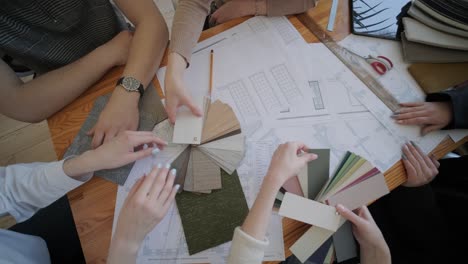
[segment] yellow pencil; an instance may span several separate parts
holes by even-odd
[[[210,55],[210,75],[209,92],[210,97],[212,92],[213,78],[213,60],[214,54],[213,50],[211,50]]]

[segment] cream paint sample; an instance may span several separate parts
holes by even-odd
[[[336,213],[336,209],[334,207],[330,206],[287,192],[284,197],[279,212],[280,215],[303,222],[332,231],[336,231],[339,227],[342,217]]]
[[[313,226],[303,234],[290,248],[291,252],[302,262],[306,262],[309,257],[329,238],[336,232],[315,226]],[[341,218],[338,228],[346,222],[347,219]]]
[[[302,168],[302,169],[298,174],[297,176],[302,190],[305,198],[309,197],[308,196],[308,167],[307,165]]]
[[[339,203],[351,210],[353,210],[369,203],[376,200],[390,192],[388,188],[383,174],[380,173],[376,175],[357,184],[339,192],[331,197],[327,200],[327,204],[334,206]]]
[[[188,107],[182,105],[177,112],[176,119],[174,127],[173,140],[172,138],[173,143],[184,144],[200,144],[202,135],[203,125],[203,117],[198,117],[192,114],[192,113]],[[204,97],[194,97],[193,100],[196,105],[201,109],[204,109]]]

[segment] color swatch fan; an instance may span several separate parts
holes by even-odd
[[[218,100],[210,104],[207,99],[204,118],[196,121],[194,117],[187,117],[192,119],[187,123],[201,122],[202,126],[194,126],[202,129],[196,132],[193,126],[185,127],[184,119],[177,119],[175,126],[171,125],[167,119],[156,126],[154,130],[157,135],[169,143],[165,152],[178,157],[172,162],[172,166],[177,169],[178,175],[176,182],[182,186],[185,191],[205,193],[209,193],[213,190],[222,188],[221,169],[231,175],[236,169],[244,156],[244,136],[241,134],[240,125],[235,115],[230,106],[219,101]],[[173,137],[182,137],[190,138],[193,133],[201,133],[200,144],[188,144],[174,143]]]
[[[204,98],[205,118],[198,118],[190,114],[177,118],[173,127],[168,120],[159,123],[154,130],[155,134],[169,143],[165,149],[157,155],[159,159],[173,160],[171,166],[177,169],[176,183],[182,186],[181,191],[176,197],[177,208],[180,215],[188,251],[190,255],[221,245],[231,240],[234,229],[242,223],[248,212],[248,206],[236,170],[244,156],[244,138],[241,134],[240,125],[232,109],[226,104],[216,101],[210,105],[209,99]],[[175,143],[173,139],[177,136],[179,140],[200,141],[201,144],[187,144]]]

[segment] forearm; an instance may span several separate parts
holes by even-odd
[[[246,233],[256,239],[264,241],[275,198],[279,189],[281,185],[275,181],[271,181],[268,175],[265,178],[257,197],[254,203],[241,228]]]
[[[2,101],[2,112],[6,115],[15,119],[27,122],[39,122],[50,116],[60,109],[67,105],[103,76],[109,69],[116,65],[116,61],[112,53],[106,50],[106,45],[104,44],[80,59],[70,64],[40,76],[32,81],[25,83],[11,89],[9,100]]]
[[[264,0],[267,2],[266,11],[267,16],[279,16],[295,14],[302,13],[306,11],[311,8],[315,7],[317,0],[291,0],[287,1],[281,0]]]
[[[134,33],[130,47],[128,60],[123,72],[123,76],[128,76],[133,77],[142,82],[143,86],[146,88],[152,79],[161,61],[168,42],[168,32],[166,24],[161,14],[155,14],[151,15],[148,15],[136,24],[136,29]],[[156,9],[154,12],[158,12]]]
[[[373,246],[369,248],[363,247],[360,248],[360,259],[362,264],[391,264],[391,257],[390,252],[387,245],[383,245],[381,246]]]
[[[181,0],[178,5],[175,13],[169,50],[172,53],[176,53],[183,57],[189,64],[192,52],[192,50],[198,40],[202,30],[204,22],[209,12],[209,7],[211,0]]]
[[[42,163],[22,164],[12,165],[5,168],[0,168],[0,214],[7,212],[11,214],[19,222],[24,221],[30,217],[38,210],[50,204],[71,190],[81,185],[93,175],[88,173],[87,164],[79,162],[73,166],[80,169],[75,170],[75,174],[68,175],[69,172],[66,168],[66,163],[73,160],[79,161],[78,157],[69,160],[47,163]]]
[[[136,263],[136,259],[139,246],[134,243],[130,243],[121,237],[116,233],[112,239],[107,261],[108,264],[120,264],[118,263],[127,264],[131,264]]]

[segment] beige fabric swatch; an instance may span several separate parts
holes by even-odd
[[[201,142],[204,143],[240,129],[240,125],[235,114],[229,105],[225,104],[218,100],[210,104],[209,110],[206,117],[205,123],[203,127],[202,138]]]
[[[468,39],[438,31],[423,24],[411,18],[406,17],[402,19],[405,29],[405,34],[406,38],[410,41],[421,43],[429,45],[442,47],[451,49],[462,50],[468,50]]]
[[[197,148],[192,148],[192,169],[194,185],[194,191],[204,191],[208,190],[219,189],[222,187],[221,178],[221,173],[220,169],[209,157],[204,154]]]

